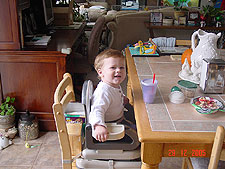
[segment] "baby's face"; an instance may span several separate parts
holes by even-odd
[[[103,60],[103,65],[98,71],[98,73],[102,81],[116,88],[118,88],[121,83],[122,83],[126,76],[125,61],[125,59],[121,58],[114,58],[110,57]]]

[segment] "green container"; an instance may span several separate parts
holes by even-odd
[[[186,98],[190,98],[188,99],[194,98],[197,87],[197,84],[193,83],[189,81],[183,80],[179,80],[178,82],[178,86],[184,94]]]

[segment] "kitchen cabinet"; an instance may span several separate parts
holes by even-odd
[[[81,35],[84,31],[85,24],[81,25],[80,29],[66,30],[56,30],[51,36],[51,40],[47,46],[31,46],[24,48],[21,47],[20,40],[23,37],[21,27],[21,10],[30,7],[26,0],[0,0],[0,74],[0,84],[2,88],[0,91],[5,99],[7,96],[16,97],[15,106],[17,111],[16,114],[17,118],[21,113],[25,113],[27,109],[38,118],[40,130],[47,131],[56,130],[55,126],[54,117],[52,111],[54,92],[63,75],[66,71],[66,62],[68,55],[61,53],[61,48],[71,48],[78,40]]]
[[[17,9],[17,5],[16,0],[0,0],[0,41],[0,50],[18,50],[20,49],[19,34],[18,20]]]

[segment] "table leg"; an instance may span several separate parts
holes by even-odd
[[[160,163],[162,159],[163,145],[164,144],[145,143],[141,143],[141,156],[142,164],[141,169],[158,169],[159,165],[159,163]]]
[[[141,169],[159,169],[159,164],[151,165],[144,163],[142,163]]]

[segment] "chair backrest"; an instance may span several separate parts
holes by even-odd
[[[74,101],[75,101],[75,97],[73,87],[72,79],[70,74],[69,73],[65,73],[62,80],[58,85],[56,89],[54,94],[54,98],[53,111],[57,130],[60,143],[60,148],[61,146],[63,168],[66,169],[71,169],[73,160],[72,161],[73,151],[73,144],[75,143],[72,143],[73,140],[69,133],[74,133],[74,125],[72,128],[69,123],[68,126],[65,121],[64,112],[66,107],[69,102]],[[79,126],[81,126],[80,123]]]
[[[91,32],[88,42],[88,60],[89,64],[93,65],[94,63],[95,57],[98,55],[99,51],[101,37],[103,30],[103,29],[105,25],[105,18],[104,16],[100,16],[95,23],[95,24],[92,29]]]
[[[217,129],[216,134],[215,136],[212,150],[209,164],[208,169],[217,169],[218,164],[219,160],[225,161],[225,149],[223,149],[223,146],[225,134],[225,130],[223,126],[218,126]]]
[[[209,163],[208,168],[209,169],[217,169],[218,167],[219,160],[225,161],[225,149],[223,149],[224,140],[225,134],[225,130],[223,126],[218,126],[216,132],[214,139],[214,141],[211,154]],[[187,157],[183,159],[182,169],[187,169],[187,166],[190,169],[194,169],[193,165],[192,164],[191,159],[188,157]],[[205,168],[208,166],[204,166]]]
[[[83,85],[82,90],[82,104],[84,104],[86,108],[86,112],[85,112],[86,114],[85,115],[86,123],[88,123],[90,111],[91,111],[91,98],[93,94],[94,90],[93,83],[91,80],[86,80]]]

